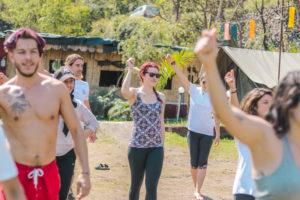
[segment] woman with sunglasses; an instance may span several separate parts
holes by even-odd
[[[189,81],[182,71],[178,67],[170,54],[168,54],[166,58],[171,64],[176,74],[186,90],[190,93],[190,104],[188,120],[187,126],[188,130],[187,138],[190,152],[191,173],[194,185],[194,195],[197,200],[201,200],[204,199],[201,193],[201,189],[206,175],[207,163],[210,150],[213,141],[214,131],[214,126],[216,133],[215,146],[218,146],[220,139],[220,131],[219,120],[215,117],[212,105],[211,105],[208,92],[208,87],[206,81],[206,75],[202,74],[200,78],[200,87],[198,87]]]
[[[219,76],[216,60],[217,56],[216,28],[212,30],[207,30],[202,33],[202,38],[198,41],[194,50],[196,55],[202,63],[207,74],[207,79],[210,85],[209,90],[213,105],[218,116],[226,126],[227,130],[240,141],[246,145],[250,150],[252,161],[252,174],[254,179],[255,193],[256,200],[296,200],[300,199],[300,98],[300,71],[289,72],[282,80],[276,89],[271,107],[266,115],[266,121],[260,117],[247,114],[228,105],[225,93],[225,89]]]
[[[161,172],[163,163],[164,153],[163,147],[164,143],[164,118],[165,96],[155,90],[155,86],[160,76],[159,71],[159,66],[155,63],[151,62],[147,62],[142,65],[139,72],[139,76],[141,81],[141,86],[137,88],[130,87],[132,75],[134,70],[134,58],[127,59],[128,72],[124,80],[121,90],[123,97],[129,101],[133,119],[134,121],[134,126],[128,149],[128,157],[131,174],[131,184],[129,194],[129,200],[138,200],[141,185],[145,174],[146,176],[145,182],[146,188],[146,200],[157,200],[157,187]]]
[[[233,190],[234,200],[255,200],[254,194],[255,196],[254,182],[252,178],[251,171],[251,155],[249,149],[246,145],[242,143],[235,137],[235,140],[238,152],[238,163],[235,177],[233,186]],[[264,119],[265,115],[269,109],[273,100],[272,91],[268,89],[264,88],[254,88],[246,94],[242,101],[240,108],[247,114],[257,116]],[[225,81],[230,89],[230,97],[229,97],[231,105],[239,108],[239,103],[237,95],[235,78],[233,73],[229,72],[225,76]]]

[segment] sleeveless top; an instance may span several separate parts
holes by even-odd
[[[162,110],[162,103],[157,99],[156,103],[151,104],[147,104],[143,103],[139,91],[137,94],[137,98],[134,104],[132,104],[130,108],[131,108],[132,116],[134,123],[133,131],[130,140],[129,146],[132,147],[142,148],[159,147],[163,147],[162,140],[161,114]]]
[[[300,200],[300,169],[297,165],[294,159],[288,139],[285,137],[283,137],[283,155],[281,163],[276,171],[269,175],[263,177],[259,179],[254,179],[256,199],[261,200]]]

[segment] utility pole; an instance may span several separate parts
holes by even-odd
[[[284,20],[283,14],[284,4],[284,0],[282,0],[281,14],[280,21],[281,19],[280,26],[280,39],[279,54],[279,59],[278,74],[278,85],[279,83],[280,79],[280,75],[281,59],[281,52],[283,48],[282,46],[283,46],[282,42],[283,36],[283,20],[284,22],[283,18]]]

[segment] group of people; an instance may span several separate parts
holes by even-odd
[[[43,69],[41,63],[45,45],[45,40],[32,30],[27,28],[21,28],[10,35],[5,41],[4,46],[10,60],[16,69],[16,75],[9,80],[1,73],[2,86],[0,88],[0,113],[3,124],[0,130],[0,156],[1,160],[0,171],[0,199],[14,200],[31,199],[29,200],[55,199],[66,200],[69,193],[74,171],[75,161],[78,157],[81,170],[77,180],[77,200],[87,196],[90,190],[90,174],[86,141],[87,137],[91,142],[95,141],[99,123],[92,113],[88,102],[89,88],[88,83],[81,80],[84,61],[80,55],[76,54],[69,55],[66,59],[65,66],[57,70],[53,75]]]
[[[4,131],[0,128],[0,159],[6,162],[0,165],[0,200],[5,199],[66,199],[71,185],[76,157],[79,161],[81,171],[77,180],[78,194],[76,198],[80,199],[89,194],[90,184],[86,138],[93,142],[96,138],[95,134],[99,125],[88,104],[88,85],[82,79],[83,58],[75,53],[66,59],[66,66],[56,71],[52,79],[40,66],[45,40],[30,29],[22,28],[10,35],[4,45],[11,61],[16,68],[16,75],[0,87],[0,114],[2,118]],[[218,72],[216,61],[217,54],[216,29],[204,31],[194,50],[196,56],[203,64],[204,73],[199,77],[200,87],[190,82],[169,54],[165,58],[170,62],[181,83],[190,94],[190,103],[187,127],[188,131],[187,140],[190,153],[190,168],[194,186],[194,199],[199,200],[204,199],[201,189],[203,185],[208,164],[208,158],[215,132],[214,146],[218,146],[220,141],[220,119],[235,139],[239,155],[237,171],[233,187],[234,200],[259,200],[300,199],[300,160],[298,156],[300,152],[300,71],[290,72],[283,79],[274,92],[264,88],[256,88],[249,92],[239,104],[234,74],[232,70],[223,77],[230,89],[227,94]],[[156,91],[155,86],[161,75],[159,66],[153,62],[145,62],[139,70],[140,87],[130,87],[134,69],[135,58],[131,58],[126,61],[128,70],[121,89],[122,96],[129,101],[134,125],[128,148],[128,158],[131,175],[131,183],[129,193],[129,200],[138,200],[141,186],[145,175],[146,200],[157,200],[157,188],[163,165],[165,129],[164,124],[164,113],[166,98],[163,93]],[[4,132],[10,148],[6,148]],[[81,122],[86,124],[84,131]]]
[[[195,46],[194,53],[203,65],[204,72],[200,77],[200,88],[191,83],[177,65],[171,55],[167,55],[166,59],[170,62],[177,76],[190,95],[190,103],[187,127],[188,131],[187,137],[190,154],[191,175],[194,183],[194,196],[196,200],[204,199],[201,190],[206,175],[207,163],[215,129],[215,147],[220,143],[220,119],[226,127],[230,134],[234,136],[239,155],[236,175],[233,187],[234,200],[281,200],[285,199],[294,200],[300,199],[300,160],[298,156],[300,152],[300,71],[289,72],[283,79],[274,92],[265,88],[256,88],[252,90],[245,96],[240,105],[237,95],[234,72],[233,70],[227,73],[224,78],[230,89],[226,94],[225,88],[220,78],[216,62],[217,54],[216,29],[204,31],[202,36]],[[130,58],[127,62],[128,70],[121,89],[123,97],[129,101],[134,123],[134,127],[128,149],[128,157],[131,174],[131,184],[129,194],[129,200],[138,200],[140,188],[145,174],[146,195],[145,200],[157,199],[157,187],[163,164],[164,148],[164,121],[165,95],[155,90],[155,86],[160,76],[158,64],[151,62],[147,62],[142,65],[139,72],[139,77],[142,85],[138,88],[130,87],[131,80],[134,69],[134,59]]]

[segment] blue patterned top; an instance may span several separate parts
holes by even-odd
[[[161,120],[162,104],[158,99],[155,103],[151,104],[147,104],[143,103],[139,93],[137,93],[137,98],[134,104],[131,105],[131,109],[132,115],[134,122],[134,126],[129,145],[131,147],[142,148],[159,147],[163,147],[162,134]]]

